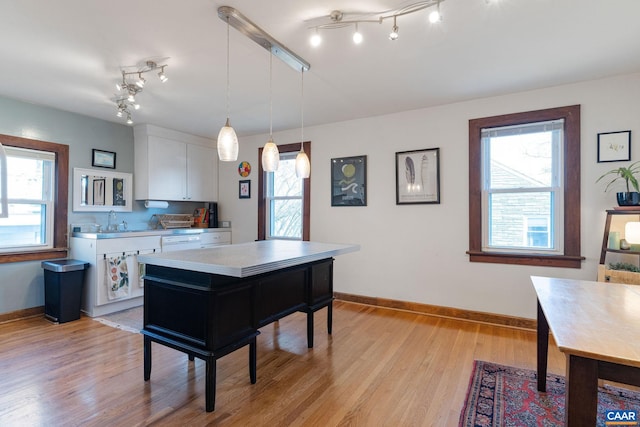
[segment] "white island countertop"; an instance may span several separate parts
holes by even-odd
[[[240,244],[226,245],[212,248],[187,250],[154,254],[142,254],[138,255],[139,262],[147,264],[193,271],[209,273],[242,278],[319,260],[330,258],[337,255],[358,251],[360,245],[278,240],[267,240]]]

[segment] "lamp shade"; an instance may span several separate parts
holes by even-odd
[[[219,159],[222,161],[236,161],[238,156],[238,139],[234,129],[231,127],[228,117],[226,123],[221,129],[218,135],[217,142],[217,148]]]
[[[297,155],[295,165],[296,176],[299,178],[309,178],[310,174],[310,162],[308,156],[302,149]]]
[[[633,244],[640,244],[640,222],[627,222],[625,226],[625,239],[628,243]]]
[[[263,148],[262,155],[262,166],[265,172],[274,172],[278,169],[279,163],[279,151],[277,145],[273,141],[271,137]]]

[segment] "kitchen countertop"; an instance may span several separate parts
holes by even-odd
[[[334,256],[359,251],[360,245],[278,240],[266,240],[204,249],[194,249],[167,253],[138,255],[139,262],[147,264],[200,272],[210,273],[242,278],[314,261],[330,258]]]
[[[133,230],[101,232],[73,232],[72,237],[92,239],[130,238],[131,237],[154,236],[186,234],[195,234],[225,231],[231,232],[231,228],[175,228],[172,229]]]

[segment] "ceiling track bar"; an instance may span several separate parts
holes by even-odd
[[[228,19],[229,24],[243,34],[267,50],[297,71],[308,71],[310,68],[310,64],[267,33],[234,8],[227,6],[222,6],[218,8],[218,16],[226,23]]]

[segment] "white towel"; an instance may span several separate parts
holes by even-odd
[[[138,254],[130,254],[127,258],[128,268],[129,273],[130,271],[130,280],[133,286],[137,280],[138,287],[143,288],[144,286],[144,281],[143,277],[145,269],[144,268],[144,264],[138,262]]]
[[[111,300],[128,296],[129,294],[129,279],[126,259],[128,259],[126,255],[117,256],[105,258],[106,282],[108,293],[108,298]]]

